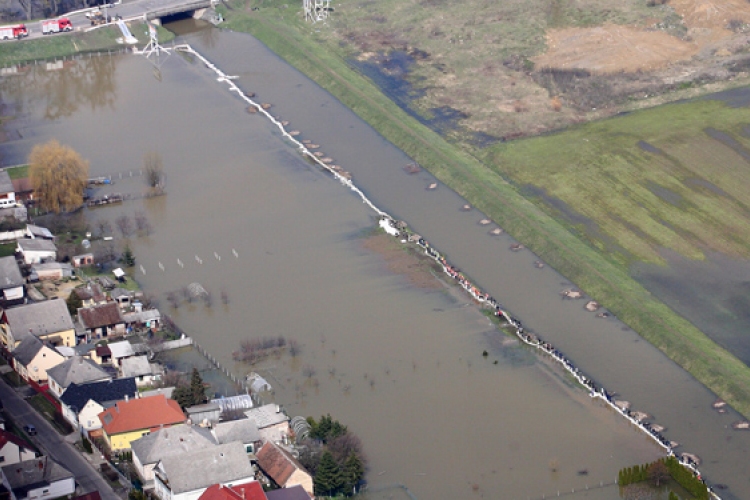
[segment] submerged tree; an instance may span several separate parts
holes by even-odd
[[[89,165],[76,151],[69,147],[61,145],[58,141],[52,140],[44,144],[34,146],[29,157],[29,174],[39,205],[43,209],[57,213],[70,211],[76,209],[82,204],[84,190],[87,184]]]
[[[154,151],[149,151],[144,155],[143,164],[147,183],[150,188],[156,188],[160,186],[163,173],[163,163],[160,154]]]
[[[123,264],[127,267],[131,267],[135,265],[136,260],[134,255],[129,245],[126,245],[121,258]]]
[[[330,452],[326,451],[322,454],[314,479],[314,487],[316,495],[326,495],[330,496],[337,493],[343,483],[341,471]]]

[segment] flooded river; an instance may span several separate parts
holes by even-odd
[[[224,291],[229,304],[187,305],[173,311],[164,299],[161,307],[225,365],[242,374],[249,368],[233,364],[231,353],[250,336],[282,336],[301,342],[301,355],[269,360],[256,369],[274,385],[276,399],[292,416],[330,413],[362,438],[370,461],[368,480],[375,487],[403,484],[418,498],[540,498],[574,490],[571,498],[619,499],[617,487],[585,488],[613,482],[619,468],[656,459],[662,453],[650,440],[573,385],[561,372],[502,334],[460,293],[413,287],[404,276],[390,273],[382,256],[365,249],[362,242],[375,223],[374,213],[340,183],[303,160],[267,121],[250,113],[204,66],[179,55],[170,55],[155,66],[140,56],[113,56],[67,63],[64,71],[48,72],[37,66],[1,81],[0,97],[19,117],[6,126],[7,141],[1,146],[4,164],[23,163],[33,145],[53,138],[76,149],[91,162],[91,175],[113,174],[117,191],[142,194],[146,186],[138,175],[144,152],[159,151],[164,161],[168,195],[87,212],[92,222],[144,210],[154,229],[150,236],[130,238],[137,260],[147,273],[136,272],[145,289],[160,296],[197,281],[217,296]],[[665,435],[705,460],[701,468],[712,482],[729,485],[722,498],[750,498],[750,434],[730,430],[736,413],[720,415],[710,408],[715,396],[617,320],[603,319],[584,311],[582,301],[563,301],[559,294],[566,280],[549,268],[535,269],[533,254],[509,251],[510,237],[489,235],[477,211],[461,212],[464,201],[442,185],[432,192],[424,188],[434,181],[427,173],[407,175],[402,167],[411,161],[326,93],[285,64],[251,37],[209,29],[185,38],[261,101],[273,103],[272,111],[354,175],[354,180],[380,208],[407,222],[532,329],[557,346],[593,378],[668,428]]]

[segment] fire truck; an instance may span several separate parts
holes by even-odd
[[[67,18],[61,18],[57,19],[44,20],[41,24],[42,28],[42,33],[46,35],[47,34],[72,31],[73,27],[71,21]]]
[[[19,39],[28,36],[28,32],[26,26],[23,24],[16,24],[16,25],[0,27],[0,39],[4,40],[8,40],[12,38]]]

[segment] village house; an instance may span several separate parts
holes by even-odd
[[[281,409],[278,405],[270,404],[250,409],[244,412],[247,417],[255,421],[262,437],[263,441],[284,442],[290,433],[289,418]]]
[[[29,265],[44,262],[56,260],[57,252],[57,248],[53,241],[42,239],[19,239],[17,242],[17,247],[16,251],[22,255],[25,264]]]
[[[121,368],[123,360],[130,358],[136,355],[136,351],[133,345],[127,340],[123,340],[109,343],[107,345],[111,353],[111,363],[114,367]]]
[[[255,471],[248,458],[241,443],[230,443],[163,458],[154,469],[155,494],[162,500],[197,500],[204,491],[214,484],[226,485],[249,482],[255,479]]]
[[[5,465],[14,464],[35,458],[36,454],[32,447],[26,441],[6,430],[0,429],[0,464]]]
[[[186,419],[178,403],[161,395],[118,402],[115,406],[110,408],[99,414],[99,418],[102,422],[103,436],[112,451],[129,450],[131,446],[131,442],[157,430],[184,424]]]
[[[57,299],[42,302],[23,305],[4,310],[0,320],[0,339],[9,351],[13,351],[23,338],[32,334],[43,341],[47,341],[56,346],[63,345],[72,347],[76,344],[75,329],[65,302]]]
[[[71,292],[76,294],[82,301],[83,308],[88,308],[93,306],[107,303],[107,296],[101,285],[95,282],[89,281],[85,286],[76,288]]]
[[[47,456],[41,456],[33,459],[2,467],[3,484],[11,493],[11,500],[30,500],[42,498],[59,498],[71,495],[75,492],[75,478],[73,474]]]
[[[128,328],[139,329],[145,328],[155,332],[160,329],[161,321],[161,315],[159,310],[154,308],[154,309],[143,310],[138,307],[139,302],[134,303],[135,310],[131,312],[124,312],[122,316]]]
[[[27,224],[26,229],[26,237],[32,239],[42,239],[52,241],[56,240],[54,234],[48,229],[43,227],[31,224]]]
[[[14,256],[10,256],[0,258],[0,290],[2,290],[2,299],[5,306],[21,304],[24,300],[24,288],[25,282],[22,276],[16,260]]]
[[[12,354],[13,358],[13,369],[25,380],[30,380],[40,384],[46,383],[48,378],[47,371],[64,362],[65,358],[56,349],[33,336],[27,336],[18,345]]]
[[[82,328],[86,333],[89,339],[110,337],[116,335],[125,335],[125,325],[119,307],[114,303],[106,303],[106,304],[83,308],[78,308],[78,321]]]
[[[120,375],[123,377],[133,377],[136,381],[138,387],[152,386],[155,382],[160,381],[164,371],[161,365],[157,363],[150,363],[147,356],[136,356],[127,358],[121,360],[120,365]]]
[[[43,263],[32,264],[29,279],[32,282],[43,280],[60,280],[66,278],[71,278],[73,275],[73,269],[71,265],[67,263],[57,262],[41,262]]]
[[[71,258],[72,263],[75,268],[85,267],[89,266],[94,265],[95,261],[94,254],[92,253],[86,253],[84,254],[76,255]]]
[[[133,293],[125,289],[118,287],[113,288],[109,294],[111,299],[122,309],[124,309],[130,306]]]
[[[204,491],[198,500],[267,500],[266,494],[258,481],[252,481],[247,483],[227,485],[214,484]],[[308,496],[305,500],[309,500]]]
[[[281,488],[287,488],[292,486],[299,485],[311,496],[313,495],[313,479],[309,472],[286,450],[272,442],[266,442],[257,453],[257,464],[266,476]]]
[[[8,173],[4,170],[0,170],[0,209],[5,208],[14,207],[16,204],[15,189]]]
[[[111,375],[95,363],[89,359],[78,356],[75,356],[48,370],[49,389],[56,398],[60,399],[68,387],[72,384],[83,384],[95,382],[99,382],[114,379]]]
[[[134,378],[122,378],[111,380],[81,384],[71,383],[60,398],[62,415],[74,428],[90,435],[94,431],[102,427],[98,415],[106,409],[114,405],[119,401],[137,397],[138,391]]]
[[[154,469],[159,461],[167,457],[175,455],[181,455],[192,451],[210,448],[217,446],[214,437],[208,429],[192,425],[182,425],[156,431],[131,442],[131,448],[133,455],[133,463],[146,488],[153,488]]]
[[[231,442],[241,442],[245,448],[247,454],[253,454],[259,449],[262,443],[262,438],[255,421],[246,417],[245,419],[234,420],[225,422],[220,422],[215,425],[211,431],[218,443],[223,444]]]

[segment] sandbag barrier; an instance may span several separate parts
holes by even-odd
[[[236,85],[231,78],[188,44],[174,46],[175,50],[188,53],[197,58],[209,69],[218,76],[217,81],[228,84],[230,92],[235,92],[239,97],[278,127],[284,137],[297,146],[302,154],[330,173],[340,182],[358,195],[362,201],[378,214],[380,227],[387,233],[406,243],[412,241],[422,249],[426,255],[439,263],[444,273],[450,277],[470,295],[478,303],[493,310],[496,316],[503,319],[514,329],[516,337],[525,344],[541,351],[555,360],[583,386],[588,390],[591,398],[599,399],[643,432],[666,451],[669,456],[675,456],[680,463],[692,471],[697,477],[701,477],[698,464],[684,454],[680,456],[676,455],[669,441],[658,432],[648,423],[635,418],[630,408],[622,408],[616,405],[611,392],[596,383],[582,372],[558,349],[535,334],[525,332],[521,321],[508,313],[494,298],[474,284],[423,238],[419,237],[409,230],[405,223],[398,221],[372,203],[348,176],[344,176],[313,153],[304,143],[297,139],[287,131],[284,124],[268,112],[262,104],[256,102]],[[719,496],[707,485],[708,491],[714,499],[721,500]]]

